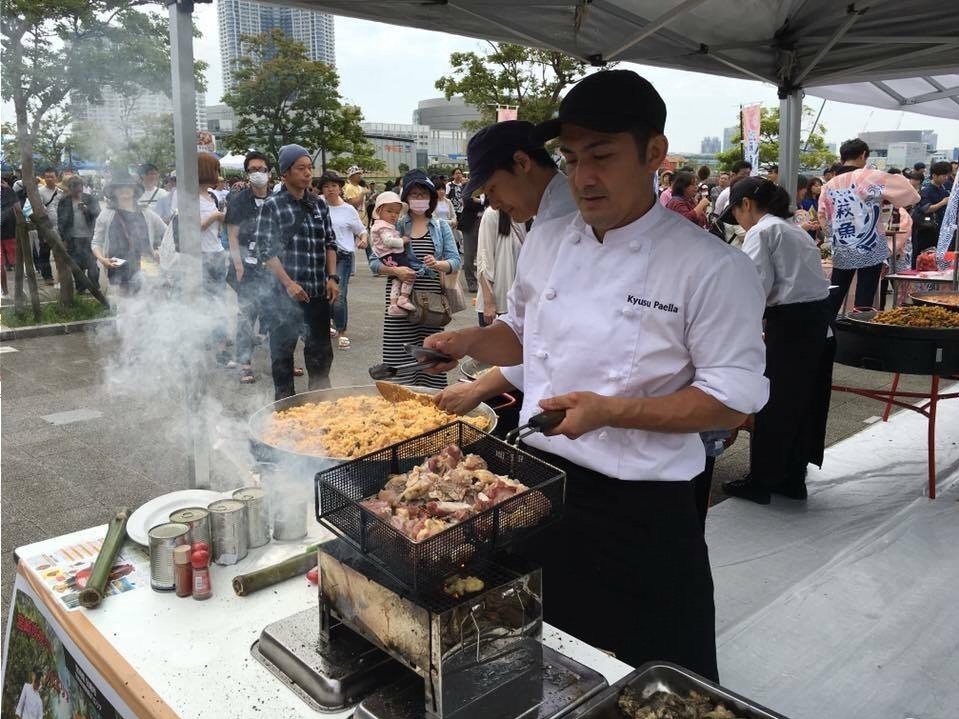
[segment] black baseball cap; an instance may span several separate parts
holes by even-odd
[[[738,181],[731,187],[729,195],[729,202],[723,213],[717,218],[718,222],[733,225],[738,224],[732,212],[734,206],[738,206],[746,198],[756,199],[767,203],[771,201],[777,190],[777,185],[768,179],[755,176],[749,176]]]
[[[542,143],[533,143],[530,138],[534,125],[530,122],[519,120],[509,120],[487,126],[478,131],[468,142],[467,155],[470,172],[469,179],[464,191],[466,196],[470,196],[476,191],[484,186],[494,172],[505,162],[511,159],[517,150],[529,151],[542,148]]]
[[[558,136],[563,122],[596,131],[610,133],[625,132],[637,125],[663,134],[666,117],[666,107],[662,98],[650,82],[632,70],[608,70],[594,73],[584,78],[573,87],[562,100],[556,117],[536,126],[532,136],[534,141],[545,142]]]

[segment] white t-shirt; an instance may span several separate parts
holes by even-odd
[[[768,399],[762,326],[765,298],[757,273],[747,257],[655,201],[649,211],[629,225],[608,231],[600,244],[580,214],[534,225],[523,246],[508,303],[508,314],[498,319],[513,329],[523,346],[524,401],[520,424],[539,411],[540,400],[574,391],[591,391],[602,395],[636,398],[669,395],[692,385],[737,412],[756,413]],[[581,466],[618,479],[686,481],[703,472],[705,451],[698,433],[669,433],[604,427],[573,440],[560,436],[531,435],[525,441],[535,448],[557,454]]]
[[[41,198],[43,208],[55,230],[58,224],[58,209],[60,201],[64,198],[64,193],[58,186],[51,190],[45,184],[41,184],[39,188],[39,194]]]
[[[33,688],[32,684],[26,683],[23,687],[15,712],[15,714],[23,719],[43,719],[43,704],[42,699],[37,691]]]
[[[223,245],[220,240],[221,222],[215,221],[208,225],[205,229],[201,229],[201,251],[204,253],[216,253],[224,251]],[[213,213],[218,211],[216,206],[211,198],[207,196],[199,196],[199,206],[201,223]]]
[[[344,252],[354,252],[356,248],[356,242],[355,237],[362,234],[366,231],[355,208],[344,202],[336,206],[327,205],[338,248]]]
[[[145,207],[159,213],[157,209],[159,201],[166,197],[168,193],[166,190],[160,187],[149,190],[145,190],[137,201],[137,205],[141,207]]]

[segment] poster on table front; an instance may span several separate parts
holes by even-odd
[[[758,175],[760,163],[761,104],[757,104],[743,105],[742,110],[743,132],[743,150],[744,160],[752,165],[751,175]]]
[[[134,715],[81,653],[66,633],[54,621],[27,581],[18,573],[8,620],[3,659],[3,682],[0,719],[134,719]]]

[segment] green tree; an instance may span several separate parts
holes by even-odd
[[[779,127],[780,115],[779,108],[769,108],[761,107],[760,112],[760,166],[766,168],[779,163]],[[805,128],[802,134],[802,144],[806,146],[806,150],[800,153],[800,167],[823,167],[835,162],[837,156],[828,149],[824,135],[827,129],[820,123],[813,128],[811,133]],[[740,145],[742,138],[738,132],[732,141],[733,146],[729,150],[717,154],[721,169],[729,170],[734,163],[742,159]],[[803,105],[803,117],[810,125],[813,121],[815,113],[811,107]],[[805,137],[809,137],[808,146]]]
[[[42,166],[59,166],[64,153],[68,146],[67,134],[71,122],[69,114],[63,109],[57,108],[49,112],[43,117],[38,125],[34,139],[33,152],[35,161]],[[15,123],[3,123],[1,131],[4,136],[8,138],[3,145],[4,153],[10,163],[16,166],[20,165],[19,143],[16,138],[16,128]]]
[[[558,108],[564,90],[587,74],[590,65],[560,52],[530,48],[516,44],[489,42],[489,51],[482,55],[475,52],[453,52],[450,57],[452,73],[437,80],[434,87],[444,92],[447,99],[455,95],[462,95],[467,103],[476,107],[482,115],[482,120],[465,123],[472,129],[495,122],[497,106],[518,106],[518,118],[535,123],[551,118]]]
[[[410,168],[408,164],[406,163],[399,163],[397,167],[399,172],[402,174],[409,172]]]
[[[0,78],[0,96],[14,105],[18,146],[24,182],[32,207],[42,206],[35,182],[34,153],[44,119],[74,94],[83,95],[95,103],[102,100],[101,88],[108,86],[122,90],[135,86],[149,90],[168,91],[169,39],[162,16],[141,11],[144,0],[46,0],[41,3],[34,0],[3,0],[0,21],[3,55],[3,72]],[[43,212],[35,212],[32,219],[38,231],[53,249],[58,266],[79,273],[79,269],[69,257],[57,232]],[[66,306],[73,304],[73,282],[60,281],[60,303]],[[100,291],[80,275],[96,298],[107,304]]]
[[[241,40],[245,52],[238,60],[234,73],[235,87],[224,95],[223,101],[234,110],[238,118],[236,130],[224,138],[224,143],[232,152],[243,153],[255,148],[277,156],[282,145],[295,143],[319,151],[325,168],[328,162],[345,168],[354,163],[372,171],[383,166],[373,158],[374,148],[366,139],[361,126],[362,113],[358,107],[343,104],[339,91],[339,76],[334,68],[322,62],[310,60],[304,45],[287,37],[279,28],[257,36],[244,36]]]

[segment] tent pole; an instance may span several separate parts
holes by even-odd
[[[189,261],[182,262],[184,302],[199,307],[202,281],[198,173],[196,141],[196,98],[194,70],[192,0],[182,0],[168,4],[171,48],[172,93],[177,181],[177,204],[180,251]],[[209,488],[211,475],[211,448],[209,431],[201,415],[204,394],[203,363],[209,353],[202,351],[203,343],[199,338],[190,338],[201,351],[185,352],[182,358],[184,364],[187,422],[187,439],[192,446],[189,462],[188,483],[190,488]]]
[[[780,92],[779,164],[779,184],[789,193],[791,206],[795,207],[795,199],[799,166],[800,152],[802,105],[803,93],[801,88],[794,88],[786,92]]]

